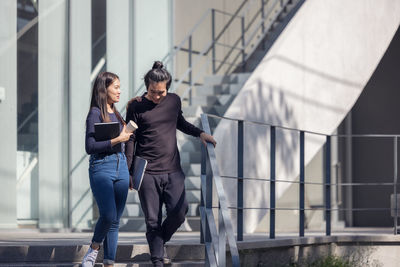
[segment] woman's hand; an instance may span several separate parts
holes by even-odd
[[[200,135],[200,138],[202,142],[206,147],[207,143],[207,142],[212,143],[214,147],[216,146],[216,142],[214,138],[210,135],[204,132],[203,131]]]
[[[126,125],[124,125],[123,129],[118,137],[111,139],[111,146],[113,146],[119,143],[127,142],[132,134],[133,134],[132,132],[128,132],[126,129]]]
[[[126,125],[124,125],[123,129],[120,134],[118,138],[120,138],[120,142],[127,142],[132,134],[134,133],[132,132],[127,131]]]

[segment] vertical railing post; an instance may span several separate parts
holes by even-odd
[[[394,137],[394,190],[393,194],[394,200],[394,218],[394,235],[397,235],[398,231],[397,233],[398,225],[397,227],[398,219],[398,209],[397,190],[397,186],[398,166],[398,138],[397,140],[398,136]]]
[[[264,25],[265,13],[264,7],[265,5],[264,0],[261,0],[261,19],[262,23],[261,24],[262,30],[262,34],[266,33],[265,32],[265,23]],[[265,49],[265,38],[263,38],[262,43],[262,49]]]
[[[204,176],[206,175],[206,152],[207,154],[206,148],[202,143],[201,145],[201,175]],[[203,244],[205,242],[203,229],[202,220],[200,220],[200,243]],[[201,198],[200,207],[204,209],[205,211],[205,200],[204,200],[202,192],[201,193]],[[202,185],[200,185],[200,188],[202,188]],[[202,179],[201,182],[202,184]]]
[[[326,136],[325,167],[325,208],[326,230],[326,236],[330,236],[331,234],[331,136]]]
[[[218,235],[218,259],[217,257],[218,262],[218,266],[226,266],[226,229],[223,220],[222,216],[222,211],[219,204],[219,211],[218,218],[219,222]]]
[[[276,165],[275,164],[275,159],[276,137],[276,130],[275,126],[271,126],[270,129],[270,232],[269,234],[271,239],[275,239],[275,181],[276,179],[275,174],[276,176],[275,169]]]
[[[190,88],[189,93],[189,104],[191,107],[192,103],[192,98],[193,82],[192,75],[193,71],[192,66],[192,35],[190,35],[188,41],[188,46],[189,50],[188,55],[188,64],[190,69],[189,76],[189,84]]]
[[[211,24],[212,30],[211,28],[212,40],[212,71],[214,75],[216,72],[216,58],[215,41],[215,9],[212,9],[211,12]]]
[[[238,152],[237,159],[237,177],[238,175],[237,184],[237,241],[243,241],[243,171],[243,163],[244,141],[244,123],[241,119],[238,122],[238,143],[237,154]]]
[[[241,48],[242,58],[242,71],[245,72],[246,70],[245,57],[246,59],[245,48],[245,18],[243,15],[241,18],[241,34],[242,32],[241,38],[242,50]]]
[[[210,165],[209,159],[207,156],[206,176],[206,191],[205,208],[206,212],[211,211],[212,211],[212,206],[213,200],[212,202],[213,192],[213,176]],[[212,239],[209,227],[207,227],[211,224],[206,219],[207,224],[205,236],[205,241],[208,242],[217,242],[216,240],[212,240]]]
[[[304,131],[300,131],[300,171],[299,192],[299,236],[303,237],[304,236],[304,232],[305,206],[305,174],[304,157],[305,153],[304,146]]]

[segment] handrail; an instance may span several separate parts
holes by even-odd
[[[274,127],[286,130],[295,131],[301,131],[305,133],[308,133],[316,135],[324,136],[329,135],[325,133],[313,131],[294,128],[286,126],[279,125],[275,125],[270,123],[263,122],[250,120],[246,120],[235,118],[234,118],[212,114],[204,113],[209,117],[213,117],[213,118],[229,120],[234,121],[246,121],[244,122],[255,124],[267,126],[274,126]],[[396,137],[400,137],[400,134],[329,134],[331,136],[336,137],[384,137],[389,138]]]
[[[206,265],[211,265],[210,262],[214,259],[210,256],[213,255],[218,266],[225,266],[226,242],[225,238],[227,238],[231,256],[232,258],[232,266],[240,266],[239,255],[232,224],[228,209],[227,201],[219,172],[219,168],[217,163],[215,149],[211,143],[207,143],[207,147],[202,149],[202,184],[201,188],[202,194],[202,201],[201,206],[202,218],[206,218],[202,222],[203,234],[205,234],[205,241],[206,256]],[[214,182],[219,204],[219,214],[218,218],[219,222],[218,235],[216,231],[216,226],[214,218],[212,214],[212,183]],[[203,129],[206,133],[211,134],[211,132],[207,116],[206,114],[201,114],[201,120]]]
[[[237,194],[238,198],[236,206],[227,206],[226,209],[237,211],[237,240],[242,242],[243,230],[243,210],[267,210],[270,212],[269,221],[270,228],[269,235],[270,239],[275,239],[275,212],[281,210],[294,210],[298,211],[299,217],[299,237],[304,236],[306,225],[305,211],[319,210],[323,210],[326,226],[325,233],[326,237],[331,235],[332,212],[345,211],[392,211],[394,235],[398,235],[400,229],[397,224],[397,220],[399,215],[398,198],[399,194],[397,191],[398,184],[397,180],[398,170],[398,141],[400,134],[333,134],[311,131],[263,122],[232,118],[210,114],[202,114],[202,123],[205,117],[210,117],[229,120],[238,123],[237,140],[237,144],[238,157],[237,162],[238,172],[237,176],[218,175],[218,179],[225,178],[236,180],[237,186]],[[393,170],[393,177],[368,177],[369,180],[364,182],[349,182],[341,183],[337,176],[332,182],[331,177],[331,169],[337,164],[332,164],[331,153],[332,137],[353,138],[372,138],[385,139],[392,142],[393,148]],[[244,123],[248,123],[265,126],[269,126],[270,131],[269,134],[270,172],[269,177],[262,178],[252,177],[245,177],[242,171],[244,167],[243,157],[244,145]],[[289,131],[296,131],[299,135],[299,154],[300,172],[297,180],[282,179],[278,179],[276,172],[276,146],[277,142],[276,133],[277,129]],[[384,187],[391,186],[393,190],[390,196],[391,201],[390,207],[339,207],[338,197],[331,199],[332,188],[336,188],[337,193],[342,187]],[[305,160],[305,134],[324,136],[324,176],[321,182],[315,182],[306,180],[305,169],[306,165]],[[270,207],[257,207],[249,206],[245,207],[243,203],[243,183],[245,180],[250,182],[255,181],[260,181],[269,183]],[[299,187],[299,196],[298,207],[277,207],[275,190],[277,182],[294,184]],[[323,187],[323,204],[316,206],[305,206],[305,185],[317,185]],[[208,209],[223,209],[221,207],[209,205]],[[322,179],[320,178],[312,177],[312,179]],[[391,178],[394,182],[388,182]],[[341,180],[348,180],[342,177]]]

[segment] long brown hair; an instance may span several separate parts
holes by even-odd
[[[119,77],[115,74],[110,72],[102,72],[97,76],[92,89],[92,93],[89,112],[94,106],[100,109],[101,116],[103,122],[110,122],[109,115],[107,111],[107,87],[110,86],[117,78],[119,81]],[[125,123],[120,114],[116,108],[114,104],[112,104],[112,108],[118,119],[121,123],[125,125]]]

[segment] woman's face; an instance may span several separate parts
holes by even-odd
[[[114,79],[114,80],[107,88],[107,101],[109,105],[119,102],[120,96],[120,83],[119,79]]]
[[[167,91],[166,86],[167,82],[165,81],[161,82],[154,83],[156,82],[150,82],[149,87],[147,91],[146,98],[157,104],[159,104],[167,94]]]

